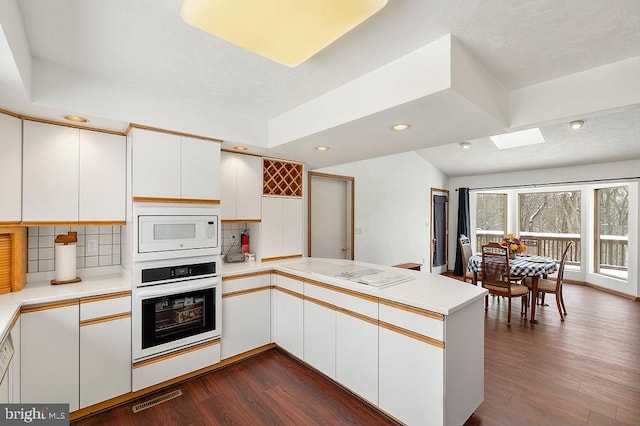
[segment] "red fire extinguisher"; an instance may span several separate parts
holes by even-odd
[[[241,245],[242,253],[249,253],[249,235],[247,231],[245,230],[241,235]]]

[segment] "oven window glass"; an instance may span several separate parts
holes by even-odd
[[[183,224],[154,224],[153,227],[154,240],[177,240],[194,239],[196,236],[196,223],[185,223]]]
[[[215,288],[211,288],[166,296],[146,299],[142,300],[142,350],[147,348],[192,336],[215,329]]]

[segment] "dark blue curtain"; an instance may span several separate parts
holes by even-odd
[[[434,226],[434,233],[435,243],[433,248],[434,252],[432,257],[433,259],[433,266],[441,266],[446,264],[446,204],[448,200],[447,196],[437,195],[433,195],[434,210],[434,216],[433,220]]]
[[[458,218],[457,223],[456,246],[456,257],[455,262],[454,275],[459,276],[463,276],[466,270],[466,265],[462,265],[462,255],[460,246],[457,241],[462,233],[468,237],[471,237],[470,230],[470,222],[469,199],[469,188],[458,188]]]

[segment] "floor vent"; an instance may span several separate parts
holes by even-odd
[[[173,399],[182,395],[181,390],[177,390],[172,392],[159,396],[148,401],[132,406],[132,412],[136,413],[162,403],[171,399]]]

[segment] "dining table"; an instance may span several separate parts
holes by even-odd
[[[531,278],[531,288],[533,297],[531,297],[531,314],[530,323],[538,323],[535,318],[538,282],[540,277],[545,277],[556,272],[558,267],[556,261],[549,257],[526,255],[519,255],[509,261],[509,267],[511,276],[521,276]],[[468,272],[473,272],[473,283],[477,286],[478,280],[478,276],[482,271],[482,255],[476,254],[471,256],[468,261],[467,268]]]

